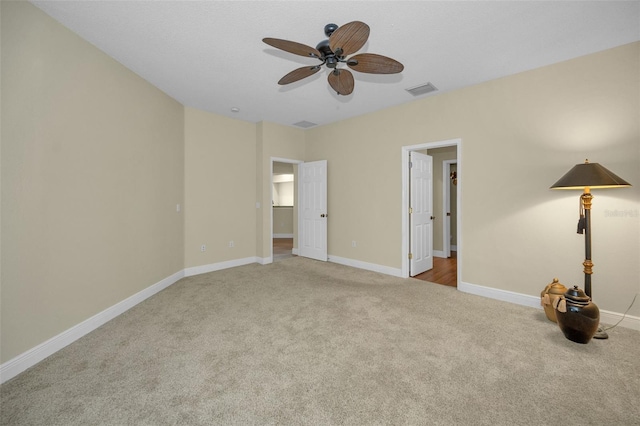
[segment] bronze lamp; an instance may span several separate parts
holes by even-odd
[[[591,206],[593,197],[591,194],[591,189],[627,187],[631,186],[630,184],[604,167],[597,163],[591,163],[585,159],[585,163],[576,165],[553,185],[549,189],[576,189],[583,190],[583,194],[581,195],[580,214],[577,233],[585,235],[585,261],[583,262],[584,270],[584,292],[592,299],[591,279],[593,264],[591,258]],[[593,338],[605,339],[608,338],[607,334],[600,326]]]

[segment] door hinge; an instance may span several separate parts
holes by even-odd
[[[412,214],[413,212],[413,210],[411,206],[409,209],[409,214]]]
[[[413,164],[410,160],[409,164],[409,168],[412,168],[413,166]]]
[[[413,257],[412,253],[409,253],[408,256],[409,259],[411,260]]]

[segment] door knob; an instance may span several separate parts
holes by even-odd
[[[431,220],[435,220],[435,216],[431,216],[430,218]]]
[[[325,218],[323,217],[328,217],[328,214],[321,214],[320,217]]]

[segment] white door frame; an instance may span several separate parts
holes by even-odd
[[[270,166],[270,184],[269,188],[270,194],[269,200],[273,200],[273,166],[274,162],[284,163],[288,163],[296,165],[304,162],[303,161],[276,157],[271,157]],[[267,260],[264,264],[268,264],[273,263],[273,205],[269,205],[270,229],[271,242],[270,247],[270,254]],[[297,208],[297,200],[294,193],[294,210],[298,209]],[[298,231],[294,226],[294,237],[297,241]],[[297,249],[295,246],[292,251],[293,254],[297,254]],[[294,181],[294,185],[298,184]]]
[[[458,178],[457,193],[457,222],[458,226],[457,239],[457,286],[459,287],[461,281],[462,271],[463,244],[462,221],[462,205],[461,201],[463,180],[462,153],[462,139],[455,139],[431,142],[408,146],[401,147],[402,193],[401,216],[402,220],[401,266],[401,276],[405,278],[409,278],[409,246],[410,242],[409,215],[409,152],[430,149],[452,146],[457,147],[457,174]]]
[[[455,160],[443,160],[443,217],[443,247],[444,257],[447,258],[451,257],[451,222],[450,217],[446,214],[450,212],[451,178],[450,180],[451,164],[457,164],[457,159]]]

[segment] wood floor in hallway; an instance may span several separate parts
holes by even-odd
[[[457,253],[452,250],[450,258],[444,258],[434,257],[434,267],[430,270],[418,275],[412,278],[421,280],[454,287],[457,287]]]
[[[293,245],[293,238],[273,238],[273,260],[275,261],[294,256],[292,253]]]

